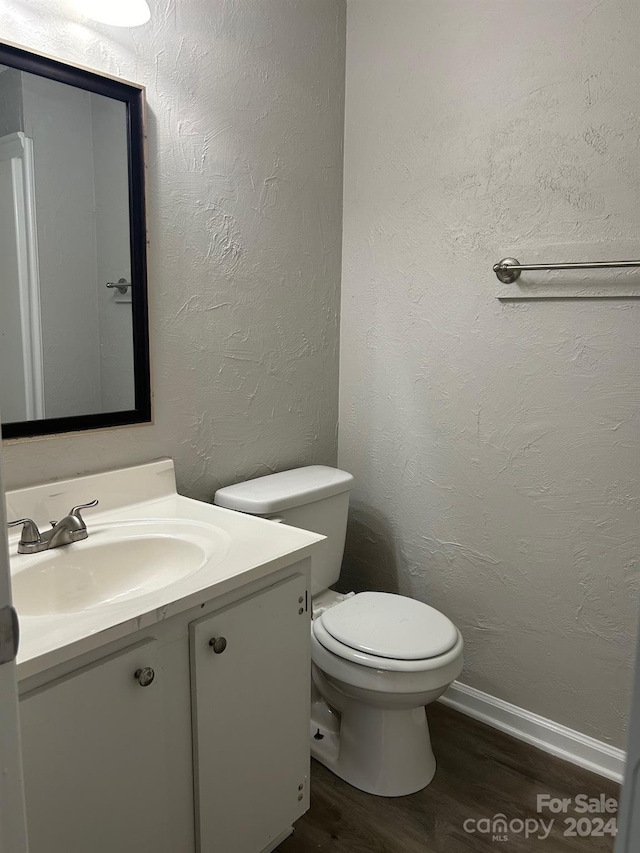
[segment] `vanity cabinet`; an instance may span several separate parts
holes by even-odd
[[[299,575],[194,622],[190,629],[197,846],[200,853],[253,853],[267,849],[308,807],[310,690],[309,655],[310,638],[305,579]]]
[[[294,821],[308,808],[310,667],[308,593],[308,560],[254,584],[189,609],[22,682],[20,702],[30,853],[268,853],[285,837]]]
[[[30,853],[129,853],[169,853],[164,819],[167,813],[167,769],[162,722],[162,676],[158,671],[158,643],[149,638],[121,652],[109,656],[22,696],[20,704]],[[146,685],[152,670],[155,677]]]

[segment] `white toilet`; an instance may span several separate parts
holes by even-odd
[[[312,682],[311,754],[345,781],[364,791],[381,796],[401,796],[420,790],[431,782],[436,769],[424,706],[436,700],[461,673],[463,662],[463,642],[461,634],[448,618],[430,606],[403,596],[376,592],[342,595],[328,588],[339,579],[346,532],[349,497],[354,478],[346,472],[324,466],[310,466],[250,480],[217,491],[214,502],[223,507],[268,518],[325,535],[320,552],[311,569],[312,615],[311,638]]]

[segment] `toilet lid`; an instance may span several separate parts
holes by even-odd
[[[353,649],[372,655],[400,660],[415,660],[432,658],[443,654],[453,648],[458,636],[454,624],[443,614],[422,602],[399,595],[373,592],[364,592],[356,595],[324,611],[319,618],[327,632],[337,641]]]

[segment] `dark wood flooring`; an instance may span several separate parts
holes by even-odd
[[[565,817],[578,816],[572,809],[565,815],[537,814],[537,795],[546,793],[559,798],[574,797],[579,794],[619,798],[619,788],[616,784],[553,757],[441,705],[429,706],[428,714],[438,768],[434,781],[424,790],[411,796],[393,799],[374,797],[352,788],[315,761],[312,765],[311,809],[296,825],[295,833],[278,847],[278,853],[467,853],[471,851],[562,853],[577,851],[613,851],[613,837],[566,837]],[[517,819],[555,819],[551,834],[544,840],[522,834],[509,832],[507,839],[498,842],[490,835],[464,832],[463,823],[469,819],[491,818],[501,812],[510,820]],[[589,817],[597,830],[596,814]]]

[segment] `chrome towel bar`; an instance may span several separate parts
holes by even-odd
[[[640,268],[640,260],[630,261],[596,262],[541,264],[522,264],[515,258],[505,258],[493,266],[493,270],[500,281],[504,283],[514,283],[520,276],[522,271],[572,270],[595,269],[634,268]]]

